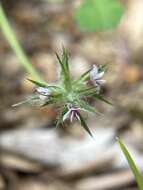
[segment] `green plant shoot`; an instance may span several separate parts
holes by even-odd
[[[89,100],[92,99],[99,100],[109,104],[112,104],[104,98],[101,94],[100,92],[101,86],[106,82],[102,78],[104,74],[105,70],[105,67],[98,67],[95,65],[90,69],[83,74],[77,79],[72,79],[70,74],[69,63],[69,59],[67,51],[63,48],[63,51],[61,56],[60,57],[57,53],[56,55],[60,66],[60,74],[59,81],[54,84],[49,85],[51,84],[42,83],[42,82],[31,79],[28,80],[35,85],[36,85],[36,94],[30,98],[29,98],[25,101],[21,102],[24,103],[28,103],[39,102],[39,105],[43,107],[47,106],[51,104],[57,105],[61,109],[57,121],[57,126],[67,120],[70,120],[70,122],[77,120],[90,136],[94,137],[93,136],[85,121],[84,117],[82,115],[83,112],[91,113],[93,114],[98,113],[96,109],[91,104],[90,106]],[[22,104],[20,103],[19,103],[13,106],[19,105]]]

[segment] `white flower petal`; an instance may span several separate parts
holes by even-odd
[[[98,79],[102,78],[104,74],[104,71],[100,72],[96,75],[96,77],[94,78]]]
[[[51,93],[51,91],[47,88],[41,87],[39,87],[36,89],[38,93],[45,95],[50,95]]]
[[[70,121],[72,124],[74,116],[74,112],[71,112]]]
[[[93,65],[93,68],[90,72],[90,76],[91,80],[95,80],[96,78],[97,73],[98,75],[98,69],[96,65]]]
[[[43,100],[44,101],[48,99],[48,97],[43,95],[39,95],[40,100]]]
[[[97,80],[97,83],[100,85],[102,85],[106,83],[106,80]]]
[[[63,122],[64,121],[70,117],[71,110],[69,110],[64,114],[63,118]]]
[[[80,122],[80,118],[78,114],[76,114],[77,121],[78,119]]]
[[[97,74],[98,72],[98,68],[94,63],[92,71],[95,73],[93,74]]]
[[[101,88],[101,86],[100,85],[96,85],[96,92],[99,93]]]

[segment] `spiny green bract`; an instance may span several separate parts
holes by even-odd
[[[105,66],[102,66],[98,67],[95,65],[91,69],[84,73],[77,79],[73,80],[70,75],[69,64],[69,60],[67,51],[63,48],[63,52],[61,57],[57,54],[56,54],[58,61],[60,65],[60,75],[59,82],[58,82],[54,84],[47,84],[46,82],[42,83],[31,79],[27,79],[36,85],[36,94],[22,103],[40,102],[40,106],[45,107],[43,106],[48,106],[49,104],[53,104],[60,105],[61,109],[57,122],[57,126],[69,118],[72,123],[75,119],[80,122],[81,126],[87,131],[90,136],[92,136],[92,134],[87,125],[81,113],[82,112],[84,112],[97,113],[97,112],[94,107],[91,106],[88,102],[88,98],[93,98],[98,99],[105,102],[109,104],[111,104],[110,102],[103,98],[103,97],[100,93],[100,89],[102,84],[106,81],[102,79],[105,70]],[[13,105],[15,106],[21,104],[21,103],[20,103]]]

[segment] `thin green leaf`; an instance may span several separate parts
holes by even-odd
[[[131,156],[127,148],[120,139],[117,139],[121,149],[128,162],[128,164],[129,164],[132,171],[135,177],[137,183],[140,190],[143,190],[143,179],[141,174],[139,170]]]
[[[28,80],[34,84],[40,87],[47,88],[52,88],[61,89],[59,86],[55,85],[49,85],[43,82],[36,81],[31,79],[26,79]]]
[[[54,95],[49,95],[48,98],[47,102],[46,102],[40,107],[44,107],[50,104],[54,104],[61,103],[63,98],[62,94],[52,94]]]
[[[87,94],[91,95],[91,93],[94,94],[92,93],[96,93],[96,91],[95,87],[89,87],[91,88],[86,88],[76,91],[79,93],[81,94],[79,95],[89,95]]]
[[[79,107],[85,110],[86,111],[90,112],[91,113],[98,113],[95,109],[95,108],[91,106],[86,102],[83,100],[79,100],[81,101],[77,101],[77,103],[78,107]]]
[[[65,66],[67,74],[68,73],[69,75],[69,66],[68,61],[69,57],[68,59],[68,54],[67,50],[63,47],[62,61],[64,66]]]
[[[63,110],[61,111],[57,120],[56,127],[58,127],[63,121],[63,117],[64,115],[68,110],[67,106],[64,106]]]
[[[67,72],[65,70],[65,68],[62,61],[60,57],[57,53],[55,53],[58,60],[60,64],[62,70],[62,74],[63,73]]]
[[[93,136],[85,121],[81,115],[82,114],[78,114],[80,121],[81,125],[92,138],[93,138]]]
[[[56,56],[60,64],[62,71],[62,73],[66,79],[69,74],[68,58],[68,56],[65,49],[63,49],[63,52],[61,58],[60,57],[56,52]]]
[[[95,94],[92,96],[108,104],[113,106],[113,104],[109,101],[105,99],[102,95],[98,94]]]
[[[26,79],[28,80],[34,84],[40,87],[47,88],[48,86],[49,85],[43,82],[36,81],[31,79]]]
[[[92,70],[90,69],[84,73],[76,80],[75,79],[75,83],[82,82],[88,79],[89,77],[89,72]]]
[[[100,72],[105,71],[103,72],[107,71],[107,64],[102,64],[104,65],[99,65],[98,71]]]
[[[32,97],[20,102],[12,105],[12,107],[16,107],[22,105],[26,103],[29,103],[34,100],[39,100],[40,99],[39,96],[35,96],[33,97]]]
[[[53,104],[57,103],[57,102],[51,99],[49,100],[48,100],[43,104],[39,107],[43,108],[49,105],[53,105]]]
[[[25,53],[21,47],[20,44],[17,39],[15,34],[10,25],[4,11],[2,6],[0,2],[0,27],[5,37],[13,50],[18,58],[20,62],[20,63],[25,69],[34,79],[38,80],[43,81],[37,72],[29,61]]]
[[[68,61],[69,57],[68,59],[68,53],[64,47],[63,49],[62,60],[65,70],[65,81],[64,82],[67,90],[70,90],[71,88],[71,81],[70,76],[69,65]]]
[[[61,80],[62,80],[65,87],[67,91],[71,90],[71,82],[69,69],[68,62],[68,55],[66,51],[66,50],[63,49],[63,53],[61,59],[57,53],[56,54],[56,55],[61,67]]]

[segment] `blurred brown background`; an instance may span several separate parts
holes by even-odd
[[[107,81],[101,92],[114,103],[113,107],[100,102],[93,103],[103,115],[89,115],[88,120],[89,126],[94,133],[95,140],[91,139],[80,126],[77,122],[67,128],[62,127],[58,129],[54,128],[57,111],[54,107],[40,108],[26,105],[12,109],[11,105],[20,101],[33,93],[33,85],[26,80],[27,74],[20,64],[14,53],[10,48],[2,33],[0,33],[0,123],[0,190],[77,190],[137,190],[134,178],[116,142],[115,136],[120,136],[125,142],[139,167],[143,172],[143,73],[143,0],[122,0],[125,7],[125,13],[118,28],[106,32],[90,33],[82,33],[77,26],[73,16],[75,8],[79,5],[80,1],[76,0],[3,0],[2,2],[10,22],[21,44],[33,65],[42,75],[49,82],[54,82],[57,77],[57,61],[54,54],[55,51],[60,52],[63,44],[67,48],[71,55],[70,59],[71,73],[75,78],[88,69],[94,64],[108,64],[108,70],[105,77]]]

